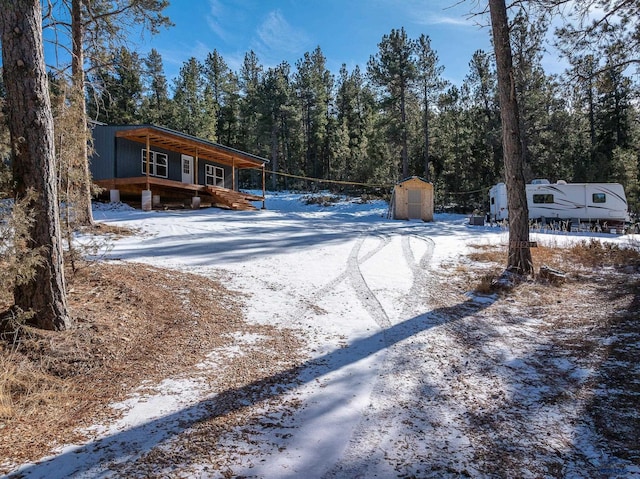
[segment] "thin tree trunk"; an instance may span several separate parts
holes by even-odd
[[[277,135],[277,128],[275,122],[278,120],[274,118],[274,124],[271,130],[271,149],[272,175],[272,190],[277,192],[277,176],[276,174],[279,168],[278,164],[278,160]]]
[[[509,215],[509,241],[507,270],[513,272],[525,275],[532,274],[533,268],[529,239],[528,210],[526,196],[526,189],[523,168],[522,148],[520,138],[519,120],[510,43],[508,19],[505,0],[489,0],[489,4],[496,60],[501,117],[502,123],[505,177]]]
[[[31,228],[28,248],[43,249],[44,262],[35,269],[35,275],[26,283],[17,284],[14,289],[14,304],[25,311],[33,311],[35,315],[28,322],[43,329],[58,330],[68,329],[71,325],[67,308],[56,176],[54,144],[54,130],[43,50],[41,9],[39,0],[14,0],[10,2],[3,1],[0,10],[0,29],[2,36],[3,69],[12,149],[13,175],[15,183],[15,198],[22,198],[28,190],[36,191],[37,198],[30,206],[35,220]]]
[[[429,108],[428,89],[425,83],[424,92],[424,139],[425,143],[424,160],[424,179],[428,180],[430,179],[429,164],[430,139],[429,130]]]
[[[78,187],[77,198],[79,204],[75,209],[75,220],[77,224],[91,227],[94,223],[91,200],[91,178],[88,161],[88,149],[87,145],[88,137],[84,88],[84,62],[83,33],[81,7],[82,0],[72,0],[72,41],[73,45],[72,64],[72,79],[73,87],[72,100],[76,111],[77,131],[84,132],[76,141],[80,142],[78,150],[79,154],[77,162],[81,175],[81,183]]]
[[[406,95],[405,88],[403,85],[401,88],[401,96],[400,100],[401,104],[401,116],[402,138],[402,173],[403,177],[400,179],[406,179],[409,175],[408,152],[407,123],[406,116]]]

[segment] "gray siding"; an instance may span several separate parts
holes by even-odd
[[[90,167],[93,178],[97,180],[116,178],[126,178],[144,176],[142,169],[142,151],[146,145],[123,138],[116,138],[116,132],[128,129],[139,128],[139,125],[126,126],[96,125],[92,130],[94,151],[90,161]],[[181,154],[152,146],[150,150],[168,154],[168,179],[176,181],[182,181]],[[200,159],[198,163],[198,184],[205,184],[205,164],[209,163],[223,168],[225,177],[225,188],[234,189],[232,182],[232,167],[210,162]]]
[[[116,138],[117,174],[116,178],[124,178],[144,176],[146,174],[142,170],[142,152],[147,146],[124,138]],[[181,181],[181,155],[164,149],[151,146],[151,151],[162,153],[168,155],[168,175],[167,179]]]
[[[93,178],[99,180],[108,179],[116,177],[115,164],[115,151],[114,132],[108,127],[99,125],[92,128],[93,144],[93,153],[90,159],[90,169]]]

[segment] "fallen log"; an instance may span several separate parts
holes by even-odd
[[[566,273],[556,269],[554,269],[546,265],[540,267],[539,273],[539,277],[548,281],[552,283],[562,283],[566,281]]]

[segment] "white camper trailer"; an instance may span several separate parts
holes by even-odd
[[[615,183],[568,183],[561,181],[551,185],[548,180],[538,179],[526,185],[526,194],[530,220],[566,221],[606,225],[610,227],[621,227],[628,219],[627,201],[622,185]],[[499,183],[490,189],[489,193],[490,201],[490,216],[493,221],[501,221],[508,218],[506,184]]]

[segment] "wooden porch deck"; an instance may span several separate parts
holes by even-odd
[[[108,190],[115,189],[119,190],[123,196],[133,196],[140,198],[143,190],[151,189],[153,194],[172,199],[188,199],[194,196],[199,196],[211,202],[212,206],[234,210],[254,210],[258,209],[250,202],[255,201],[264,201],[264,197],[220,187],[198,185],[160,178],[143,176],[130,178],[116,178],[105,180],[93,180],[100,187]]]

